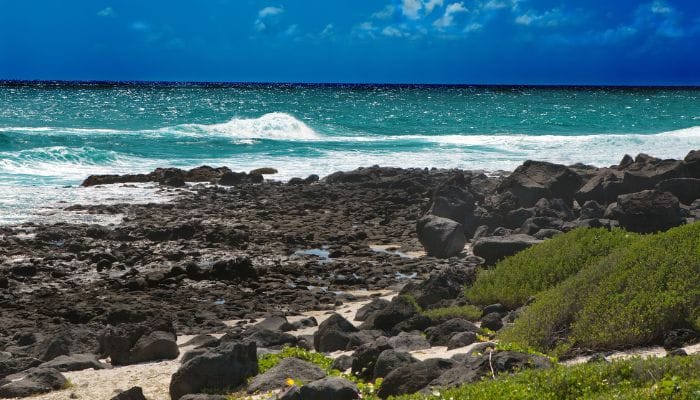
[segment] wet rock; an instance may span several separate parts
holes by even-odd
[[[204,354],[190,360],[181,366],[171,379],[169,390],[171,399],[176,400],[187,394],[198,393],[204,389],[215,390],[227,390],[244,384],[247,378],[258,374],[258,364],[255,344],[224,343],[220,346]]]
[[[310,383],[301,387],[299,394],[299,398],[302,400],[350,400],[359,399],[359,392],[357,386],[353,383],[343,378],[335,377],[328,377]]]
[[[446,258],[457,255],[463,251],[466,241],[462,225],[452,220],[431,215],[427,215],[418,221],[417,228],[418,238],[429,256],[433,256],[439,258]]]
[[[326,373],[317,366],[308,362],[293,357],[289,357],[281,360],[278,364],[266,372],[255,377],[250,383],[247,389],[248,393],[264,392],[283,388],[287,386],[286,382],[289,378],[306,383],[314,381],[326,377]]]
[[[274,168],[268,167],[262,167],[264,168],[259,168],[251,170],[249,173],[251,175],[268,175],[277,174],[278,170]]]
[[[479,238],[473,245],[472,250],[475,255],[484,258],[486,265],[492,265],[504,258],[515,254],[536,244],[541,243],[541,241],[531,236],[523,234],[515,234],[502,237],[497,236],[485,237]]]

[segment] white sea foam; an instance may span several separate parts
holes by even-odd
[[[324,138],[303,122],[288,114],[276,112],[265,114],[258,118],[234,118],[225,123],[217,124],[191,124],[181,125],[171,128],[164,128],[159,131],[170,132],[174,131],[184,134],[192,134],[212,136],[222,136],[240,139],[294,140],[320,140]]]

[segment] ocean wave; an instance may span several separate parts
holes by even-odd
[[[96,149],[91,147],[77,147],[54,146],[29,149],[16,152],[0,152],[0,174],[14,176],[31,176],[41,178],[58,178],[68,181],[81,180],[91,174],[141,172],[147,171],[155,165],[159,164],[158,160],[145,159],[121,154],[113,151]]]
[[[264,114],[257,118],[233,118],[227,122],[215,124],[183,124],[156,129],[134,130],[125,130],[98,128],[29,127],[8,127],[0,128],[0,132],[52,135],[134,135],[156,137],[180,136],[187,137],[224,137],[238,140],[247,145],[252,139],[293,141],[322,140],[322,136],[302,121],[289,114],[278,112]]]

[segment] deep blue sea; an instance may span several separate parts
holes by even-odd
[[[158,167],[226,166],[243,171],[265,166],[280,170],[277,180],[373,165],[412,167],[453,167],[490,170],[511,169],[529,158],[564,163],[582,162],[602,166],[617,163],[623,155],[644,152],[661,157],[682,157],[692,148],[700,148],[700,89],[678,88],[583,88],[300,85],[172,85],[44,84],[0,84],[0,223],[12,223],[47,215],[58,203],[151,200],[157,196],[153,191],[118,188],[91,190],[75,187],[89,174],[146,172]]]

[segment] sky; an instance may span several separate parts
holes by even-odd
[[[461,84],[604,84],[627,85],[700,85],[700,0],[461,0],[191,0],[0,0],[0,79],[202,81],[233,82],[448,83]]]

